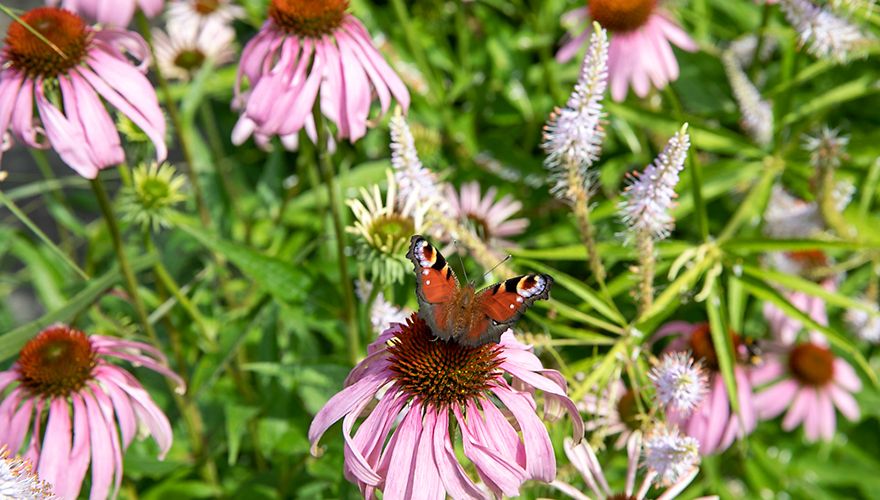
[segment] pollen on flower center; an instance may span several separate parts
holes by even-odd
[[[395,374],[396,383],[407,394],[427,404],[437,407],[458,405],[479,397],[499,375],[498,368],[503,359],[499,357],[500,349],[495,343],[476,347],[465,347],[453,341],[443,341],[434,336],[426,322],[414,313],[392,341],[393,345],[388,348],[391,369]]]
[[[395,214],[389,214],[381,217],[375,220],[370,228],[371,235],[381,243],[379,244],[384,244],[389,241],[406,240],[415,232],[415,225],[411,218]]]
[[[656,0],[588,0],[588,8],[590,17],[606,29],[611,31],[624,32],[636,30],[645,24],[656,7]]]
[[[817,386],[822,386],[827,384],[832,380],[834,373],[834,357],[831,351],[824,347],[811,343],[803,343],[793,348],[789,356],[789,368],[791,372],[797,380],[806,385]]]
[[[90,37],[90,31],[82,19],[71,12],[57,8],[47,7],[32,9],[20,17],[21,22],[12,22],[9,27],[5,41],[5,56],[13,66],[32,77],[53,77],[65,72],[80,63],[84,58]],[[34,34],[31,30],[40,33],[51,45]]]
[[[85,333],[65,326],[57,326],[48,328],[29,341],[21,351],[17,364],[21,385],[35,394],[46,396],[63,396],[79,390],[92,378],[92,371],[96,364],[96,358],[90,342]]]
[[[318,37],[333,33],[341,24],[344,19],[349,4],[349,0],[325,0],[321,1],[307,0],[272,0],[269,12],[270,16],[276,25],[285,32],[306,37]]]
[[[196,11],[200,14],[205,15],[211,14],[219,8],[219,0],[196,0],[194,3],[194,7]]]

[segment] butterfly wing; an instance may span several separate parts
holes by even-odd
[[[553,280],[551,276],[544,274],[528,274],[503,281],[480,291],[476,297],[478,311],[485,317],[474,323],[472,328],[456,340],[463,345],[477,346],[491,342],[499,342],[501,334],[513,325],[537,299],[548,299]]]
[[[406,256],[413,262],[417,281],[416,291],[419,304],[419,314],[428,324],[435,335],[443,339],[448,339],[453,335],[450,326],[450,314],[451,304],[455,299],[459,286],[457,278],[441,253],[423,237],[415,234],[411,239],[411,244]]]

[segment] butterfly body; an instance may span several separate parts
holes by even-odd
[[[419,314],[428,324],[436,337],[445,340],[453,340],[465,346],[477,346],[492,342],[498,342],[502,333],[512,326],[535,300],[549,298],[549,290],[554,280],[547,274],[531,274],[509,279],[478,291],[473,283],[462,286],[443,256],[423,237],[414,235],[407,256],[414,264],[417,277],[417,295],[419,303]]]

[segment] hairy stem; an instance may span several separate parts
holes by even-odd
[[[639,315],[643,315],[646,311],[650,309],[653,303],[653,282],[655,271],[655,256],[654,241],[651,235],[648,231],[642,230],[636,236],[636,242],[639,261],[639,267],[638,271],[640,279],[638,293],[638,309]]]

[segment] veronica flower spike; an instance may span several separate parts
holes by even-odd
[[[77,499],[87,471],[91,468],[91,499],[99,499],[117,495],[122,477],[122,454],[142,428],[155,439],[161,460],[170,448],[173,436],[169,421],[141,384],[130,373],[110,360],[123,360],[161,374],[176,382],[180,392],[184,390],[183,381],[168,368],[166,359],[157,349],[143,343],[85,333],[63,325],[55,325],[42,331],[23,347],[15,364],[8,370],[0,372],[0,393],[7,392],[0,403],[0,446],[6,445],[14,453],[21,449],[25,450],[25,457],[35,465],[40,479],[49,482],[58,496],[65,499]]]
[[[550,482],[557,476],[554,450],[547,430],[536,412],[536,390],[543,391],[545,417],[553,421],[565,408],[571,417],[574,439],[583,437],[583,423],[573,402],[566,396],[566,382],[558,371],[545,369],[529,347],[517,341],[509,329],[502,335],[500,341],[469,348],[456,342],[438,341],[424,320],[415,314],[406,323],[393,325],[370,346],[370,355],[355,367],[346,381],[345,388],[330,399],[314,418],[309,431],[313,454],[318,454],[318,441],[331,425],[341,419],[345,446],[345,476],[359,487],[365,498],[374,498],[379,489],[387,500],[410,498],[484,498],[490,495],[517,496],[524,482],[531,479]],[[467,473],[456,452],[456,441],[460,442],[465,457],[470,460],[483,486]],[[355,431],[355,424],[363,414],[364,418]]]
[[[145,133],[154,144],[158,161],[163,161],[168,154],[164,140],[166,125],[155,91],[144,74],[149,58],[149,49],[140,35],[121,29],[91,27],[74,13],[56,8],[35,8],[19,18],[55,45],[60,53],[32,33],[22,23],[10,23],[0,61],[0,134],[10,129],[14,138],[30,147],[40,149],[53,148],[64,162],[85,178],[94,179],[99,170],[125,162],[125,155],[116,126],[107,109],[108,105],[127,117]],[[142,62],[137,67],[130,63],[127,54]]]
[[[612,34],[609,51],[609,72],[612,98],[616,101],[624,100],[630,85],[638,97],[645,97],[651,88],[661,89],[679,77],[679,66],[671,45],[687,51],[697,51],[697,44],[660,8],[658,0],[588,0],[587,6],[571,11],[565,15],[564,23],[582,26],[586,24],[588,19],[595,21]],[[567,39],[556,55],[557,61],[564,62],[572,58],[586,40],[591,30],[588,26],[582,33]]]
[[[232,135],[234,144],[240,144],[253,134],[258,144],[266,145],[271,136],[280,136],[285,147],[295,150],[299,131],[305,127],[312,141],[317,141],[312,109],[320,91],[320,113],[336,125],[338,138],[355,142],[366,134],[373,95],[377,95],[383,114],[390,108],[392,95],[405,110],[411,100],[405,85],[373,45],[369,34],[359,20],[348,13],[348,0],[272,0],[269,9],[269,18],[258,33],[245,47],[242,54],[235,94],[242,113]],[[243,78],[249,81],[250,89],[244,92],[240,89]]]

